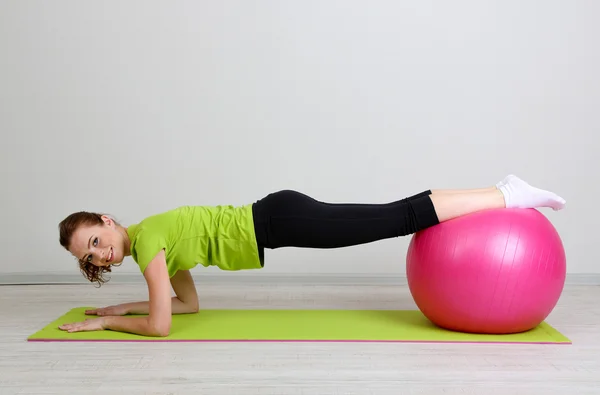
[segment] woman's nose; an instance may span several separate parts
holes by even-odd
[[[95,259],[94,260],[98,263],[100,263],[104,261],[105,255],[104,251],[101,249],[95,248],[91,248],[91,251],[90,251],[92,255]]]

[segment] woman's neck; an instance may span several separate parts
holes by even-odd
[[[119,226],[118,231],[122,234],[124,247],[123,252],[125,256],[130,256],[131,254],[131,242],[127,231],[127,227]]]

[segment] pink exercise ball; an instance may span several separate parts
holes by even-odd
[[[410,241],[406,262],[409,289],[420,311],[432,322],[442,328],[461,332],[495,334],[505,334],[523,332],[534,328],[544,321],[556,305],[563,290],[566,274],[566,260],[564,248],[558,233],[549,220],[536,209],[495,209],[478,212],[450,220],[416,233]]]

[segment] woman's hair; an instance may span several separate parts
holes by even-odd
[[[59,223],[59,240],[61,245],[68,250],[74,233],[81,226],[93,226],[98,225],[103,226],[104,222],[101,214],[91,212],[82,211],[71,214]],[[80,270],[85,277],[91,282],[96,282],[99,286],[107,281],[103,276],[106,272],[111,272],[111,265],[102,267],[96,266],[89,262],[78,259]]]

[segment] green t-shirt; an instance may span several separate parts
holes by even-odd
[[[188,270],[200,264],[206,267],[216,266],[223,270],[241,270],[262,268],[264,263],[259,255],[254,228],[252,212],[252,204],[240,207],[228,206],[185,206],[146,218],[138,224],[128,226],[127,232],[131,242],[131,255],[143,273],[151,260],[158,254],[161,249],[165,250],[168,271],[171,278],[178,270]]]

